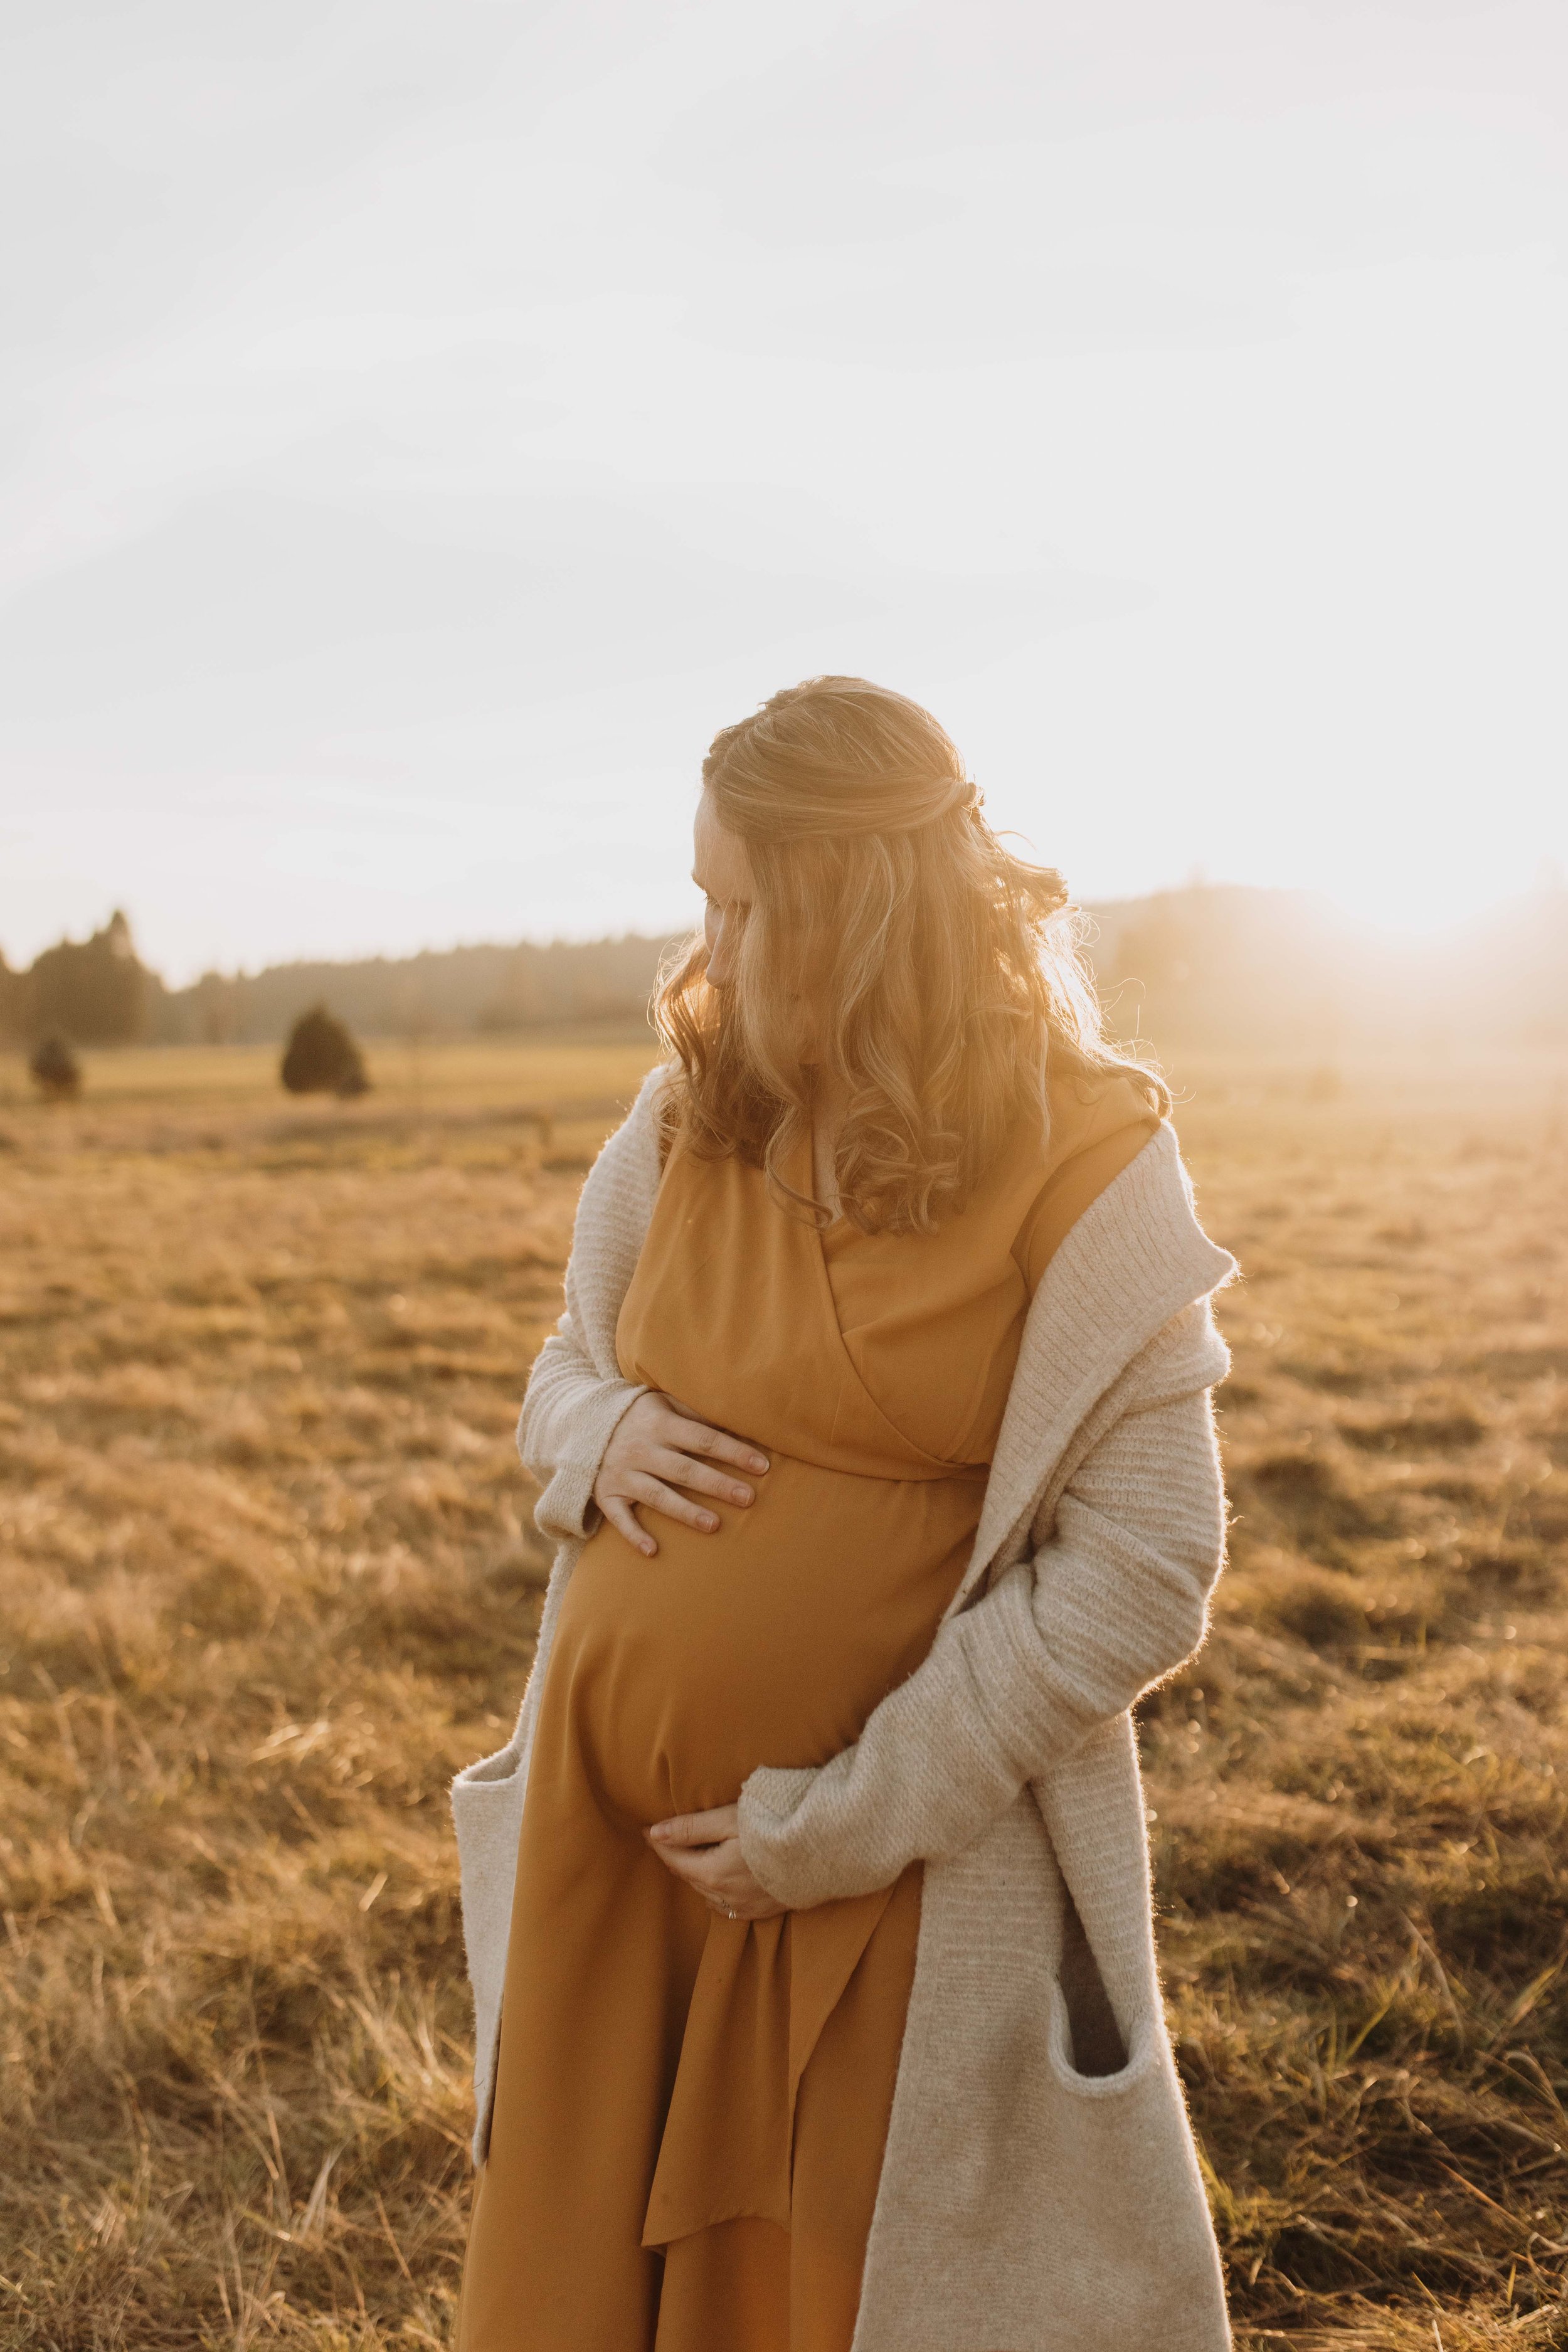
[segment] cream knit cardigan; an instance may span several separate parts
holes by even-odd
[[[916,1965],[853,2352],[1224,2352],[1230,2342],[1217,2251],[1163,2014],[1154,1949],[1143,1801],[1129,1707],[1200,1645],[1224,1542],[1224,1503],[1208,1391],[1229,1366],[1207,1299],[1235,1267],[1197,1225],[1173,1131],[1164,1126],[1068,1232],[1032,1302],[970,1562],[925,1662],[872,1713],[858,1743],[821,1768],[758,1769],[740,1791],[741,1846],[756,1878],[793,1908],[888,1885],[916,1857],[926,1864]],[[566,1311],[533,1367],[519,1426],[521,1454],[542,1486],[537,1521],[558,1543],[533,1666],[511,1741],[459,1774],[452,1790],[477,2029],[477,2160],[487,2145],[516,1860],[532,1734],[563,1595],[596,1513],[590,1496],[609,1433],[640,1389],[619,1377],[614,1333],[659,1183],[656,1070],[584,1182],[566,1278]],[[1110,2075],[1079,2073],[1061,1963],[1071,1896],[1120,2028],[1127,2062]]]

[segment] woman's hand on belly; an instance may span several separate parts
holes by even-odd
[[[692,1887],[713,1909],[733,1919],[758,1920],[778,1916],[785,1909],[761,1886],[745,1864],[738,1837],[738,1807],[731,1805],[658,1822],[647,1833],[650,1844],[672,1873]]]
[[[651,1559],[659,1547],[637,1518],[637,1507],[657,1511],[704,1533],[717,1532],[721,1523],[716,1515],[678,1490],[686,1486],[744,1508],[754,1500],[754,1488],[712,1465],[724,1464],[761,1475],[769,1469],[768,1458],[749,1443],[705,1424],[664,1393],[649,1390],[633,1402],[616,1426],[603,1457],[592,1496],[605,1518],[637,1551]]]

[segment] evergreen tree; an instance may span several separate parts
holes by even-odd
[[[30,1076],[47,1100],[73,1100],[80,1091],[81,1076],[79,1065],[64,1039],[52,1035],[40,1042],[29,1061]]]
[[[0,950],[0,1042],[21,1043],[27,1035],[27,1012],[29,991],[26,977],[10,967],[4,953]]]
[[[370,1086],[360,1050],[347,1028],[320,1003],[296,1020],[280,1066],[281,1082],[292,1093],[333,1092],[344,1097],[364,1093]]]
[[[67,940],[38,956],[26,977],[29,1023],[34,1034],[58,1034],[79,1044],[114,1045],[132,1043],[143,1034],[148,1009],[150,976],[139,961],[127,917],[117,908],[107,924],[82,944]]]

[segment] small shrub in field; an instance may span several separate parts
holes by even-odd
[[[29,1074],[46,1100],[73,1100],[81,1089],[81,1075],[79,1066],[66,1042],[56,1034],[44,1039],[36,1048],[29,1061]]]
[[[360,1049],[346,1026],[331,1014],[321,1004],[301,1015],[293,1027],[280,1065],[282,1085],[291,1093],[329,1092],[348,1097],[366,1092],[369,1083]]]

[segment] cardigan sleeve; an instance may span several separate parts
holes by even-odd
[[[1126,1412],[1100,1437],[1065,1488],[1049,1540],[999,1578],[984,1598],[943,1624],[923,1664],[872,1712],[858,1742],[819,1769],[763,1769],[750,1775],[740,1797],[740,1841],[749,1868],[772,1896],[794,1909],[889,1885],[910,1862],[952,1854],[969,1843],[1012,1803],[1026,1782],[1046,1774],[1098,1725],[1121,1713],[1194,1653],[1206,1633],[1208,1597],[1224,1557],[1225,1506],[1210,1393],[1206,1387]]]
[[[596,1370],[568,1307],[538,1355],[529,1380],[519,1421],[518,1445],[523,1464],[542,1488],[534,1516],[542,1533],[557,1540],[588,1536],[601,1517],[592,1496],[604,1453],[616,1424],[646,1387],[619,1378],[605,1378]]]
[[[565,1277],[565,1310],[534,1360],[520,1414],[516,1442],[523,1463],[542,1489],[534,1517],[542,1533],[558,1541],[589,1536],[601,1517],[591,1496],[606,1445],[616,1423],[647,1386],[621,1378],[615,1356],[615,1328],[621,1303],[635,1270],[657,1191],[661,1162],[657,1098],[667,1074],[661,1065],[647,1077],[626,1118],[607,1140],[585,1180],[579,1200]]]

